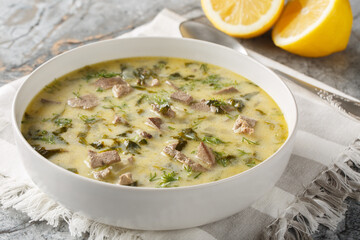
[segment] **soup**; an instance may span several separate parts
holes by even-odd
[[[50,161],[76,174],[110,183],[130,186],[153,187],[173,187],[193,185],[215,181],[229,177],[247,170],[262,162],[278,150],[287,138],[288,134],[287,125],[280,109],[267,93],[255,84],[241,76],[221,67],[183,59],[169,58],[143,57],[115,60],[88,66],[56,79],[48,85],[31,101],[24,114],[21,127],[24,137],[35,150]]]

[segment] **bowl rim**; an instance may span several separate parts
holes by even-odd
[[[119,189],[128,191],[147,192],[152,191],[169,192],[195,190],[199,188],[206,188],[211,187],[231,181],[235,181],[236,179],[249,174],[265,165],[281,152],[283,152],[287,144],[295,137],[298,127],[298,108],[293,94],[289,88],[282,79],[266,66],[254,59],[237,51],[222,45],[195,39],[172,37],[164,37],[149,36],[145,37],[134,37],[118,38],[99,41],[92,43],[83,45],[64,52],[51,58],[32,71],[22,83],[17,90],[13,100],[11,110],[12,124],[14,128],[15,135],[17,135],[22,143],[31,152],[37,157],[44,161],[49,167],[53,167],[59,170],[66,175],[80,181],[87,182],[90,184],[97,184],[105,188]],[[294,119],[293,128],[291,132],[289,130],[287,140],[270,156],[255,166],[247,170],[231,176],[217,181],[208,182],[194,185],[164,188],[148,187],[139,187],[127,186],[95,180],[78,174],[75,174],[56,164],[50,161],[37,152],[26,140],[17,124],[16,113],[16,106],[18,103],[18,97],[22,89],[27,82],[30,81],[32,76],[51,62],[68,54],[83,48],[91,48],[97,45],[101,45],[108,42],[126,41],[130,41],[134,39],[145,41],[149,39],[156,39],[168,41],[178,41],[195,42],[213,47],[222,48],[227,51],[232,51],[232,54],[240,55],[246,59],[246,60],[258,65],[268,72],[271,75],[277,79],[282,86],[289,93],[291,104],[294,108]],[[273,99],[277,105],[279,103]],[[110,59],[105,61],[112,61]],[[116,59],[122,59],[120,57]],[[265,92],[268,92],[264,89]]]

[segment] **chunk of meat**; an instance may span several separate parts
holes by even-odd
[[[127,83],[120,77],[112,77],[110,78],[101,78],[96,81],[95,84],[97,87],[101,87],[103,89],[109,89],[113,87],[113,86],[118,84],[122,85],[126,85]]]
[[[56,101],[47,99],[41,98],[40,102],[44,104],[60,104],[61,102]]]
[[[115,115],[115,116],[112,122],[114,124],[120,124],[129,125],[129,123],[123,118],[119,116]]]
[[[208,169],[204,167],[200,164],[195,162],[183,153],[175,149],[178,143],[174,143],[167,146],[163,149],[163,153],[173,158],[177,161],[186,165],[196,172],[204,172],[208,170]]]
[[[68,99],[67,104],[72,107],[77,108],[90,109],[96,107],[98,104],[98,100],[96,96],[92,94],[88,94],[80,97],[77,97]]]
[[[125,173],[119,176],[119,184],[122,185],[129,185],[135,182],[133,181],[132,177],[132,174],[130,172],[126,172],[128,173]]]
[[[205,99],[201,100],[201,101],[197,103],[193,103],[189,106],[193,109],[199,111],[205,112],[209,112],[211,110],[210,105],[209,107],[206,103],[206,100]]]
[[[224,89],[223,89],[216,92],[214,94],[218,95],[225,94],[235,93],[240,92],[234,87],[229,87]]]
[[[103,170],[95,172],[93,172],[93,176],[97,179],[102,180],[109,176],[111,174],[112,166],[110,166],[108,167]]]
[[[141,131],[140,130],[139,135],[145,138],[150,139],[152,138],[152,135],[149,133],[145,131]]]
[[[161,127],[161,126],[163,122],[161,118],[155,117],[151,117],[144,123],[147,125],[156,129],[159,129],[160,131]]]
[[[177,150],[176,149],[176,148],[178,144],[178,142],[165,146],[164,150],[163,148],[163,153],[164,153],[169,156],[171,157],[175,157],[175,154],[179,151]]]
[[[157,105],[153,104],[151,105],[153,109],[153,110],[166,117],[170,118],[174,118],[176,115],[176,113],[172,110],[170,106],[167,106],[163,107],[160,109]]]
[[[159,86],[160,85],[160,81],[157,79],[153,79],[151,82],[150,86],[154,87],[155,86]]]
[[[130,85],[126,83],[127,84],[118,84],[113,86],[112,90],[114,97],[119,98],[124,96],[128,94],[133,90],[131,86]]]
[[[90,159],[90,165],[92,169],[115,163],[121,161],[121,159],[117,151],[116,150],[108,151],[100,153],[94,152],[96,151],[89,150],[88,152]]]
[[[193,97],[187,93],[183,91],[176,91],[175,93],[171,94],[170,98],[174,99],[175,100],[183,103],[187,105],[188,105],[193,101]]]
[[[253,119],[243,116],[239,115],[239,116],[236,121],[233,127],[234,134],[235,133],[241,133],[250,134],[254,133],[254,128],[257,121]]]
[[[164,82],[176,90],[180,90],[181,89],[176,86],[176,85],[169,81]]]
[[[201,142],[198,147],[197,150],[198,151],[197,156],[200,160],[208,166],[211,167],[215,165],[215,156],[211,148],[210,148],[202,142]]]

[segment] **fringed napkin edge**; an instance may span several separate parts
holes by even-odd
[[[333,166],[324,171],[307,186],[305,191],[301,195],[297,196],[295,201],[286,209],[283,214],[269,225],[263,232],[263,238],[271,240],[292,239],[311,239],[310,235],[316,232],[320,223],[332,230],[336,229],[337,224],[342,220],[347,209],[347,205],[344,202],[345,198],[349,197],[359,201],[360,199],[360,167],[360,139],[357,138],[354,143],[347,147],[342,154],[338,157]]]

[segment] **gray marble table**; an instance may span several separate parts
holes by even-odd
[[[200,2],[196,0],[109,0],[105,1],[77,0],[50,0],[46,1],[32,0],[0,0],[0,86],[12,81],[31,72],[35,68],[53,56],[72,48],[91,42],[112,38],[130,30],[150,20],[165,7],[179,14],[191,17],[198,15],[201,10]],[[346,50],[327,57],[314,59],[301,57],[290,54],[274,46],[269,33],[257,38],[241,41],[246,47],[278,61],[355,97],[360,98],[360,0],[350,0],[354,18],[353,28],[349,44]],[[27,216],[12,209],[0,209],[0,239],[72,239],[64,222],[58,228],[53,228],[42,222],[30,222]],[[360,239],[360,203],[353,200],[348,199],[349,209],[346,214],[346,218],[340,223],[335,231],[331,231],[321,226],[319,231],[312,236],[316,239]],[[87,239],[86,235],[78,239]]]

